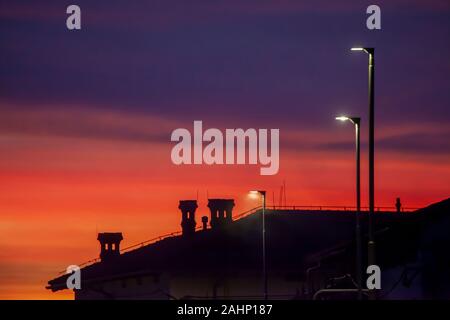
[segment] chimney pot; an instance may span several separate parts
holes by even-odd
[[[118,232],[118,233],[105,232],[107,233],[99,233],[97,239],[100,243],[101,247],[100,258],[102,262],[110,261],[120,256],[120,243],[123,239],[122,233]]]
[[[232,210],[235,205],[233,199],[208,199],[208,206],[211,212],[211,218],[210,222],[211,228],[219,227],[219,228],[223,226],[232,222]]]
[[[201,220],[202,222],[202,226],[203,230],[207,230],[208,217],[207,216],[203,216]]]
[[[400,198],[396,198],[396,205],[395,203],[397,213],[400,213],[401,211],[402,204],[401,203]]]
[[[177,207],[181,210],[182,214],[182,219],[181,223],[182,229],[182,235],[184,236],[188,236],[194,234],[195,232],[196,223],[195,218],[195,212],[198,206],[196,200],[181,200],[179,203],[179,207]]]

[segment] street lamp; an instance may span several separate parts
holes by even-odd
[[[350,50],[355,51],[363,51],[369,55],[368,68],[369,103],[369,217],[368,234],[369,238],[368,247],[368,265],[375,265],[375,243],[373,233],[373,225],[374,203],[374,71],[375,73],[374,64],[374,48],[355,47]]]
[[[361,203],[360,198],[360,133],[360,117],[351,117],[341,116],[336,118],[336,120],[345,121],[349,121],[353,123],[355,127],[355,132],[356,170],[356,274],[358,290],[358,300],[362,300],[362,254],[360,218]]]
[[[263,259],[262,263],[263,279],[263,291],[264,299],[267,300],[268,298],[268,284],[266,266],[266,239],[265,220],[266,198],[266,191],[259,190],[257,191],[250,191],[250,195],[255,197],[259,195],[261,195],[262,199],[262,253]]]

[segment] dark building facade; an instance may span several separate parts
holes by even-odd
[[[242,217],[232,220],[234,201],[230,199],[210,199],[208,203],[211,216],[201,218],[201,225],[197,226],[195,215],[198,203],[194,200],[180,201],[182,234],[167,237],[153,243],[120,253],[119,245],[122,238],[121,233],[102,233],[98,238],[101,244],[100,261],[87,266],[81,269],[81,290],[75,290],[75,299],[213,299],[262,298],[262,209],[257,209]],[[355,212],[344,210],[304,210],[292,207],[279,209],[269,208],[265,210],[266,232],[266,256],[269,299],[355,299],[356,293],[331,293],[325,289],[355,289]],[[374,215],[376,248],[376,261],[381,270],[382,289],[376,292],[377,299],[450,299],[450,261],[448,250],[450,243],[450,198],[428,207],[411,212],[378,212]],[[66,289],[66,274],[49,281],[47,288],[54,291]],[[367,213],[362,213],[363,243],[367,243]],[[367,261],[367,253],[364,249],[363,261]],[[364,262],[364,272],[367,266]]]

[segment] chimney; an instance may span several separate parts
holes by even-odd
[[[101,248],[100,258],[102,262],[110,261],[120,256],[120,243],[123,239],[122,233],[99,233],[97,240],[100,242]]]
[[[208,217],[207,216],[203,216],[201,220],[202,222],[202,228],[203,230],[207,230]]]
[[[232,210],[235,204],[233,199],[208,199],[208,206],[211,212],[211,218],[210,222],[211,228],[216,228],[216,227],[220,228],[232,222]]]
[[[396,205],[395,203],[397,213],[400,213],[401,211],[401,207],[402,207],[401,203],[400,198],[396,198]]]
[[[198,206],[197,205],[197,201],[195,200],[181,200],[179,203],[179,207],[177,207],[181,210],[182,214],[182,222],[181,220],[182,234],[183,236],[187,236],[191,235],[195,233],[196,222],[195,221],[195,212]]]

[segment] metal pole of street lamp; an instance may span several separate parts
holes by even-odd
[[[368,265],[374,265],[376,260],[375,253],[375,245],[373,219],[375,205],[374,204],[374,81],[375,67],[374,48],[360,48],[352,48],[351,51],[363,51],[369,55],[368,69],[369,103],[369,212],[368,235],[369,239],[368,244]],[[375,295],[369,295],[372,300]]]
[[[358,289],[358,300],[362,300],[362,254],[361,233],[361,229],[360,216],[361,212],[360,179],[360,117],[348,117],[342,116],[340,117],[336,117],[337,120],[345,121],[349,120],[354,124],[355,128],[355,141],[356,175],[356,230],[355,234],[356,238],[356,277]]]
[[[266,191],[262,191],[261,190],[257,191],[251,191],[250,194],[260,194],[262,198],[262,264],[263,282],[263,292],[264,300],[268,300],[268,280],[267,276],[266,259],[266,233],[265,222],[266,200]]]

